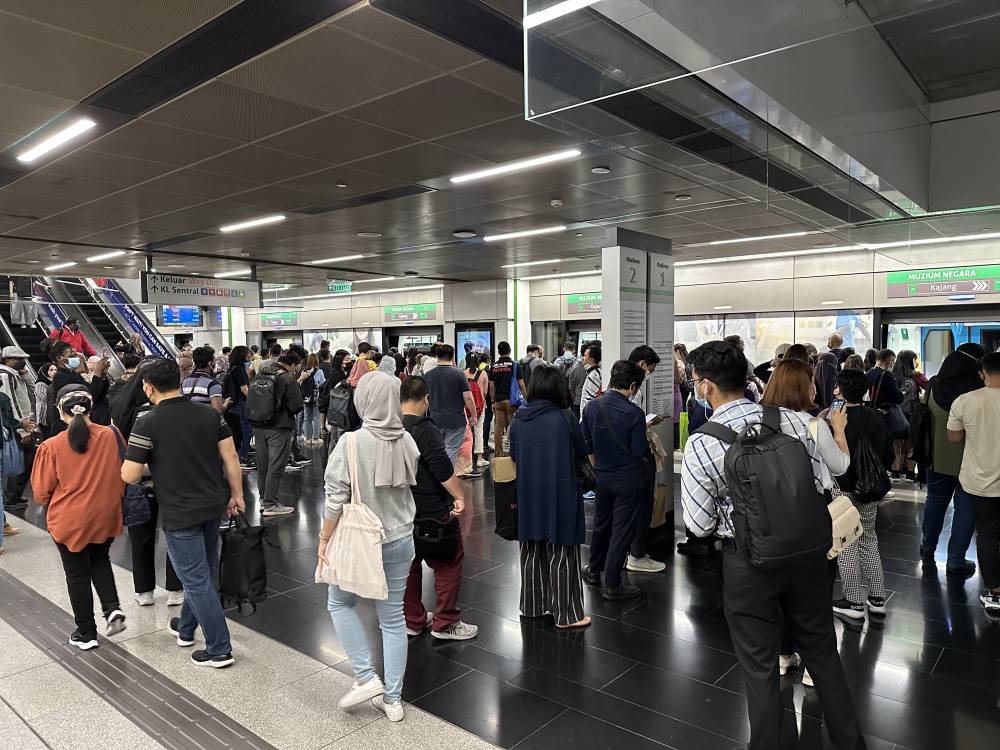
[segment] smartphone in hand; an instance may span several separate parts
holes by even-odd
[[[842,399],[835,399],[831,404],[830,409],[830,413],[841,412],[845,407],[845,401]]]

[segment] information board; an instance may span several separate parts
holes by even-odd
[[[1000,265],[984,265],[980,266],[966,266],[886,272],[887,294],[888,298],[901,298],[971,293],[972,294],[1000,294]]]
[[[142,294],[142,301],[146,303],[169,305],[227,306],[249,308],[262,308],[260,282],[225,278],[221,279],[197,276],[188,276],[173,274],[143,272],[141,276]]]

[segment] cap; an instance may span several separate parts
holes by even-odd
[[[29,359],[29,355],[17,346],[5,346],[0,353],[0,359],[17,358]]]
[[[786,343],[782,343],[777,346],[775,350],[775,357],[780,358],[784,356],[787,352],[791,345]]]

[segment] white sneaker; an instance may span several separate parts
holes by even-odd
[[[666,569],[666,564],[654,560],[647,555],[641,558],[636,558],[628,554],[626,565],[626,569],[631,572],[648,573],[654,573],[661,572]]]
[[[181,606],[184,602],[184,591],[169,591],[167,599],[167,606]]]
[[[458,621],[447,627],[441,631],[431,631],[432,637],[443,640],[468,640],[476,637],[478,633],[478,626]]]
[[[416,630],[406,627],[405,630],[408,636],[418,636],[428,627],[432,625],[433,619],[433,612],[426,612],[426,620],[424,626],[420,631]]]
[[[797,653],[793,653],[788,655],[779,654],[778,661],[779,673],[780,677],[786,675],[789,670],[796,668],[801,664],[801,659]]]
[[[812,688],[814,685],[813,680],[808,670],[804,670],[803,674],[802,681],[803,686]]]
[[[338,704],[339,708],[346,709],[368,701],[377,696],[381,696],[384,692],[384,686],[380,678],[375,677],[363,684],[353,684],[349,690],[339,699]]]
[[[153,592],[149,592],[135,593],[135,599],[139,606],[152,606],[154,603],[154,597]]]
[[[106,635],[109,637],[121,632],[126,628],[125,617],[124,613],[121,610],[117,609],[110,613],[106,619],[107,626],[106,629]]]
[[[384,702],[384,697],[380,695],[372,699],[371,702],[374,707],[385,714],[388,720],[392,722],[398,722],[403,720],[404,716],[402,701],[392,704]]]
[[[896,497],[896,495],[894,491],[890,490],[884,496],[884,498],[889,499]]]

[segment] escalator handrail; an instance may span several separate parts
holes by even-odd
[[[23,348],[4,318],[0,315],[0,329],[2,329],[7,338],[11,341],[14,346],[18,346],[23,352]],[[37,373],[30,360],[30,356],[26,359],[28,371],[30,371],[32,378],[32,382],[37,381]]]
[[[39,293],[48,290],[47,294],[48,300],[44,294],[36,294],[43,302],[45,308],[51,317],[52,328],[60,328],[68,317],[62,307],[76,309],[76,316],[81,323],[86,323],[92,335],[87,336],[91,344],[102,344],[111,363],[109,370],[112,377],[119,377],[125,370],[117,354],[96,328],[86,311],[77,303],[71,299],[67,302],[57,301],[51,292],[55,289],[52,282],[59,282],[63,294],[69,296],[69,292],[62,287],[62,280],[55,278],[41,277]]]
[[[177,351],[147,319],[144,312],[134,303],[126,292],[112,279],[86,279],[81,279],[90,295],[104,310],[106,315],[119,324],[118,329],[125,334],[123,341],[128,339],[132,332],[138,333],[148,353],[166,357],[176,357]],[[115,302],[111,300],[112,295],[119,296],[124,302]],[[134,313],[134,322],[129,320],[130,313]],[[114,286],[107,286],[109,281]],[[98,293],[103,293],[103,299]]]

